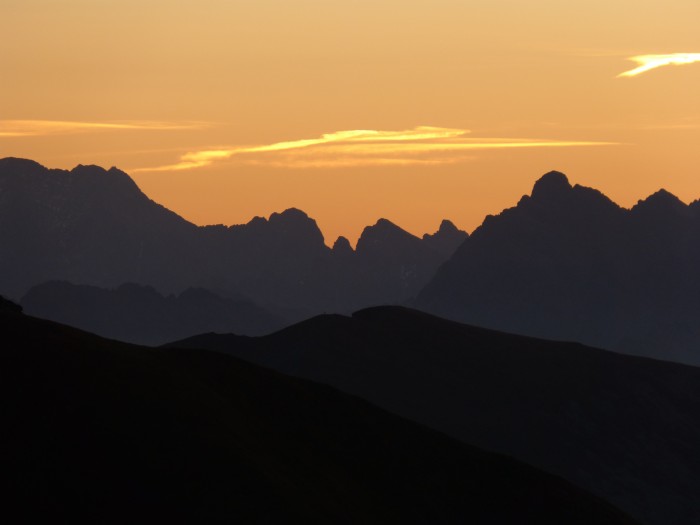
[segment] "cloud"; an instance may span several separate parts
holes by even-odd
[[[411,129],[398,131],[348,130],[324,134],[317,138],[278,142],[266,145],[229,147],[205,149],[184,153],[176,163],[157,167],[141,168],[131,171],[178,171],[198,168],[210,165],[215,162],[233,159],[248,164],[293,168],[386,165],[430,165],[452,163],[473,159],[466,153],[478,150],[516,148],[561,147],[603,145],[612,144],[605,142],[539,140],[516,138],[467,138],[470,130],[422,126]]]
[[[180,123],[174,122],[143,121],[91,122],[42,120],[0,120],[0,137],[25,137],[49,135],[82,133],[95,131],[118,130],[171,130],[194,129],[205,127],[206,123],[196,122],[184,122]]]
[[[621,73],[616,77],[633,77],[656,68],[672,65],[682,65],[691,64],[696,62],[700,62],[700,53],[673,53],[675,54],[641,55],[628,58],[640,65],[633,69]]]

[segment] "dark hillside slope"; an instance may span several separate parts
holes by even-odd
[[[290,378],[213,352],[185,350],[156,350],[116,343],[57,324],[3,311],[0,315],[1,350],[0,389],[2,428],[0,447],[0,475],[4,484],[2,514],[6,522],[20,510],[26,519],[119,523],[150,520],[198,523],[435,523],[628,524],[633,522],[606,503],[560,480],[518,462],[471,448],[329,388]]]
[[[179,344],[224,351],[289,374],[327,383],[405,417],[428,425],[463,441],[506,454],[562,476],[607,499],[644,522],[659,525],[700,523],[700,454],[696,453],[700,437],[700,368],[616,354],[576,344],[532,339],[464,325],[399,307],[380,307],[361,311],[351,316],[320,316],[265,337],[251,338],[208,334],[187,340]]]
[[[31,288],[21,301],[25,313],[85,330],[111,339],[143,345],[159,345],[166,342],[204,332],[232,332],[248,335],[258,335],[270,333],[284,326],[283,321],[245,298],[236,300],[221,297],[204,289],[188,289],[177,295],[163,296],[153,288],[130,283],[121,285],[114,289],[104,289],[87,285],[76,285],[65,282],[52,281]]]

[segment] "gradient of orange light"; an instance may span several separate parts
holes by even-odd
[[[80,162],[127,168],[172,164],[185,152],[218,146],[266,144],[315,137],[327,132],[357,129],[398,130],[424,125],[474,130],[475,135],[623,143],[614,147],[479,152],[470,161],[441,165],[288,169],[269,166],[214,165],[187,173],[137,173],[134,180],[154,199],[198,223],[238,223],[294,205],[316,218],[330,243],[339,233],[355,238],[363,226],[383,215],[416,234],[434,230],[444,216],[471,231],[486,215],[516,203],[538,176],[552,168],[569,173],[571,181],[597,187],[627,207],[662,186],[688,201],[700,197],[698,144],[700,140],[700,64],[664,68],[635,78],[617,79],[634,55],[698,51],[696,20],[700,19],[700,4],[694,0],[623,2],[571,2],[503,0],[476,2],[397,0],[344,2],[304,0],[223,1],[103,0],[6,0],[0,7],[3,51],[0,55],[0,118],[14,120],[212,122],[208,129],[111,131],[39,137],[0,137],[0,154],[33,158],[49,166],[69,168]]]

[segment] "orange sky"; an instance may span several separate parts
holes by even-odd
[[[687,202],[700,197],[700,40],[697,29],[700,1],[596,0],[563,2],[559,0],[356,0],[350,3],[331,0],[1,0],[0,5],[0,156],[28,157],[51,167],[71,168],[78,163],[117,166],[130,173],[147,195],[196,223],[237,223],[295,206],[315,217],[330,244],[341,233],[355,240],[363,227],[384,216],[416,234],[435,230],[443,217],[470,231],[487,215],[515,204],[541,174],[554,168],[566,172],[572,182],[596,187],[626,207],[663,186]]]

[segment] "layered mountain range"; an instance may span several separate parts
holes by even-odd
[[[150,287],[163,297],[193,289],[209,290],[220,304],[236,302],[238,313],[229,308],[222,314],[229,321],[197,325],[205,331],[221,330],[253,335],[321,313],[346,313],[378,304],[406,304],[453,320],[531,336],[577,341],[617,351],[700,365],[700,221],[700,202],[687,205],[663,189],[629,209],[621,208],[597,190],[570,184],[565,175],[554,171],[542,177],[516,206],[488,218],[469,236],[445,220],[435,234],[417,238],[384,218],[364,230],[354,250],[342,236],[329,248],[313,218],[293,208],[243,225],[195,226],[147,198],[123,171],[82,165],[70,171],[49,170],[27,159],[0,159],[0,292],[19,300],[33,287],[60,280],[64,285],[39,287],[26,296],[28,312],[93,330],[98,325],[85,322],[88,316],[65,317],[64,306],[75,296],[96,297],[83,289],[72,289],[66,283],[104,288],[100,305],[82,299],[83,309],[103,308],[117,317],[132,315],[138,308],[130,308],[117,288],[127,283]],[[124,340],[150,343],[179,338],[183,333],[163,331],[153,340],[125,328],[100,334]],[[169,325],[177,324],[178,314],[172,313]]]
[[[414,295],[428,282],[436,270],[467,236],[446,220],[435,234],[419,239],[384,218],[364,230],[355,250],[341,237],[329,249],[315,221],[299,210],[290,209],[266,218],[257,217],[243,225],[198,227],[150,200],[125,173],[115,168],[105,170],[96,166],[79,166],[70,171],[48,169],[30,160],[7,158],[0,161],[0,293],[19,299],[32,287],[48,281],[63,281],[112,289],[128,282],[151,286],[163,294],[179,293],[189,288],[204,288],[224,297],[251,301],[291,321],[324,311],[347,312],[367,305],[401,303]]]

